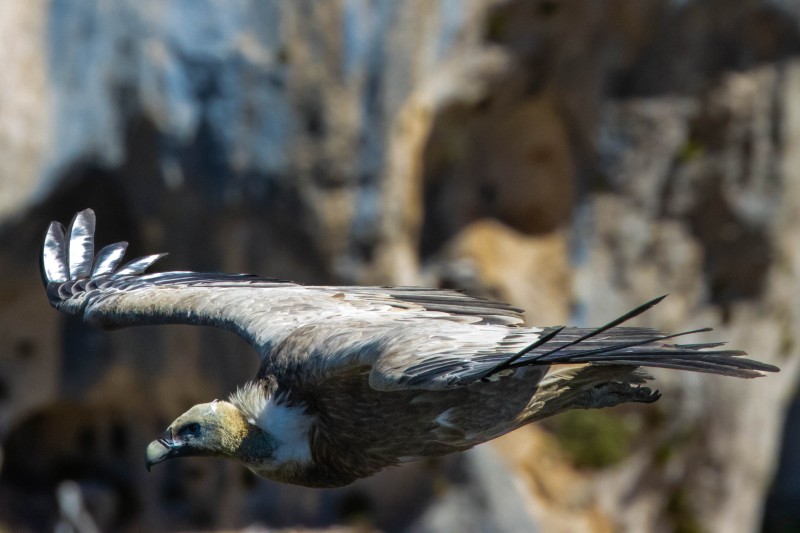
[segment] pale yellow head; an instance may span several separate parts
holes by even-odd
[[[261,455],[268,455],[270,451],[270,437],[256,426],[248,422],[237,407],[227,401],[215,401],[207,403],[195,405],[179,417],[170,425],[162,436],[149,444],[146,453],[146,464],[148,469],[153,465],[172,458],[192,456],[212,456],[239,459],[246,461],[256,450]]]

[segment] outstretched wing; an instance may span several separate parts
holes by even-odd
[[[522,324],[521,311],[506,304],[472,297],[453,291],[407,287],[388,288],[374,287],[313,287],[280,280],[243,275],[185,272],[144,273],[146,269],[166,254],[158,254],[136,259],[120,267],[127,244],[123,242],[106,246],[94,255],[95,214],[88,209],[77,214],[66,230],[56,221],[49,226],[43,247],[41,270],[50,303],[58,310],[70,315],[82,316],[85,321],[108,328],[167,323],[206,325],[227,329],[240,335],[253,345],[262,356],[266,355],[293,333],[320,324],[339,324],[338,329],[351,322],[364,323],[367,332],[350,331],[351,336],[363,338],[380,334],[388,323],[430,320],[501,329]],[[326,364],[347,364],[346,360],[332,362],[329,357]]]
[[[598,329],[522,327],[521,311],[505,304],[468,296],[454,291],[408,287],[315,287],[245,275],[186,272],[144,273],[163,253],[136,259],[120,267],[127,243],[111,244],[94,254],[95,213],[88,209],[77,214],[66,231],[57,221],[49,226],[42,253],[42,275],[51,304],[64,313],[83,317],[85,321],[109,328],[165,323],[208,325],[234,331],[252,344],[263,358],[261,374],[291,372],[320,376],[332,375],[339,368],[370,367],[369,384],[382,391],[409,388],[434,389],[465,386],[479,381],[497,379],[524,365],[581,364],[665,367],[741,377],[755,377],[778,368],[741,357],[744,352],[714,349],[718,344],[673,345],[664,341],[674,338],[649,329],[616,327],[660,301],[656,299]]]

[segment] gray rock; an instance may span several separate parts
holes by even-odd
[[[0,2],[0,332],[0,429],[5,453],[0,480],[0,526],[49,529],[58,518],[52,500],[59,482],[72,478],[107,511],[93,516],[99,528],[167,529],[361,525],[427,531],[469,523],[482,528],[564,530],[570,523],[635,531],[688,527],[732,532],[756,530],[776,456],[786,407],[797,378],[800,343],[798,123],[798,2],[633,0],[568,2],[513,0],[278,2],[272,0]],[[170,251],[163,268],[253,272],[314,283],[406,283],[463,280],[483,294],[506,295],[535,309],[531,316],[542,322],[598,323],[661,293],[672,295],[642,322],[668,330],[698,324],[718,326],[714,335],[784,368],[780,375],[748,383],[659,372],[663,402],[625,416],[637,422],[635,455],[609,468],[572,472],[569,483],[542,483],[556,471],[518,463],[526,487],[556,487],[522,496],[487,451],[388,471],[340,491],[313,491],[256,481],[228,464],[186,462],[147,476],[141,467],[142,445],[188,404],[225,395],[256,369],[245,343],[221,332],[171,327],[109,333],[66,322],[47,306],[37,275],[38,245],[46,223],[90,206],[98,212],[100,241],[130,240],[132,254]],[[500,236],[503,254],[492,254],[491,235]],[[517,247],[525,248],[525,262],[514,262]],[[580,506],[562,493],[580,492]],[[434,483],[451,478],[441,494]]]

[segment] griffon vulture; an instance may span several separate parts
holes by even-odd
[[[648,376],[641,367],[662,367],[750,379],[779,368],[743,357],[744,352],[720,349],[721,344],[674,344],[671,339],[691,332],[668,335],[647,328],[617,327],[661,301],[656,299],[599,328],[525,327],[521,311],[508,305],[447,290],[412,287],[357,287],[311,286],[253,276],[188,272],[143,273],[164,254],[147,256],[119,266],[128,243],[120,242],[94,252],[95,214],[88,209],[77,214],[66,230],[56,221],[49,226],[42,251],[42,275],[50,303],[61,312],[82,317],[86,322],[107,328],[166,323],[208,325],[233,331],[249,341],[262,361],[256,376],[225,400],[199,404],[182,414],[146,450],[147,467],[175,457],[212,456],[236,459],[260,476],[283,482],[316,487],[342,486],[398,463],[465,450],[534,421],[571,409],[601,408],[627,402],[655,402],[661,395],[644,386]]]

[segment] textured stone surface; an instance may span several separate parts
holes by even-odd
[[[646,170],[629,154],[614,172],[614,189],[626,191],[622,198],[617,195],[600,195],[591,203],[593,227],[586,229],[587,262],[576,274],[577,292],[587,304],[582,311],[591,323],[612,309],[622,310],[656,290],[673,293],[656,316],[660,326],[675,330],[690,326],[685,317],[703,317],[704,324],[717,327],[716,335],[784,368],[775,380],[745,383],[689,375],[669,386],[677,377],[658,374],[660,389],[677,387],[663,403],[670,420],[666,428],[651,428],[663,450],[632,465],[635,476],[621,469],[616,478],[621,490],[597,492],[601,500],[629,531],[648,526],[654,513],[662,513],[661,524],[672,520],[710,529],[750,531],[759,527],[759,502],[764,480],[772,469],[777,437],[796,376],[797,354],[791,336],[797,325],[795,259],[797,241],[780,237],[786,218],[797,212],[796,172],[775,165],[795,131],[791,112],[796,105],[796,63],[779,69],[771,67],[729,76],[691,107],[681,100],[625,102],[611,113],[614,121],[625,115],[633,124],[618,131],[635,132],[637,123],[649,123],[660,111],[672,117],[665,121],[672,136],[640,149],[655,154]],[[640,489],[643,480],[659,480],[651,490],[673,490],[672,505],[665,505],[656,498],[637,498],[637,504],[614,497]],[[660,172],[653,162],[671,153],[673,164]],[[648,511],[621,513],[641,506],[651,507]],[[653,178],[649,183],[641,178],[649,172]],[[645,186],[658,188],[642,193]],[[598,476],[608,488],[606,476]],[[708,122],[720,124],[709,129]]]
[[[800,36],[797,1],[539,0],[359,0],[278,2],[255,0],[59,0],[0,3],[0,297],[0,432],[5,450],[0,479],[0,524],[48,530],[59,516],[55,493],[80,494],[99,527],[155,530],[236,529],[257,523],[269,527],[376,527],[386,530],[448,530],[464,523],[460,508],[482,509],[473,523],[512,528],[535,521],[541,531],[751,531],[758,528],[788,403],[797,378],[800,322],[800,134]],[[243,342],[223,333],[181,327],[101,332],[64,319],[47,307],[37,275],[37,251],[45,224],[90,206],[98,212],[100,242],[129,239],[132,255],[168,251],[163,268],[253,272],[305,282],[435,284],[463,287],[528,308],[531,323],[599,324],[651,297],[668,292],[671,296],[639,323],[666,329],[714,325],[713,335],[783,368],[783,373],[753,383],[659,371],[657,385],[666,395],[657,405],[604,411],[601,427],[574,416],[517,432],[498,444],[522,482],[483,452],[392,470],[339,491],[312,491],[257,481],[230,463],[189,460],[147,473],[141,467],[142,445],[191,403],[225,395],[255,371],[256,362]],[[796,476],[782,472],[771,502],[772,528],[787,524]],[[624,443],[632,455],[588,456],[579,443]],[[526,509],[511,517],[508,502]]]
[[[440,257],[429,266],[422,278],[426,285],[464,289],[474,294],[509,302],[526,310],[525,318],[529,324],[566,323],[570,308],[571,281],[567,239],[563,232],[554,232],[541,236],[529,236],[518,232],[493,219],[482,219],[467,226],[450,242],[441,249]]]
[[[3,75],[0,81],[0,218],[5,219],[18,213],[20,208],[30,204],[40,182],[50,146],[51,120],[50,104],[51,90],[47,78],[47,65],[44,35],[46,30],[47,4],[44,0],[33,0],[29,2],[3,2],[0,6],[0,62],[3,66]]]

